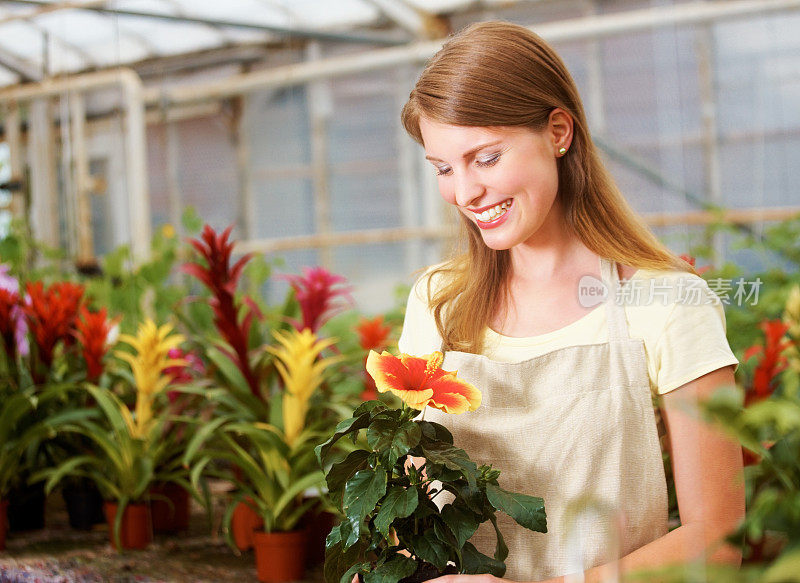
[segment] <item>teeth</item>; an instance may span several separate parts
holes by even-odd
[[[488,222],[492,221],[502,214],[504,214],[511,205],[511,202],[508,200],[480,213],[476,213],[476,217],[483,222]]]

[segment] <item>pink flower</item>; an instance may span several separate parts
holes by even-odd
[[[282,276],[289,281],[301,309],[302,323],[293,322],[294,326],[300,331],[307,328],[316,333],[322,325],[334,315],[352,303],[349,293],[351,288],[343,285],[346,281],[345,277],[333,274],[321,267],[307,268],[303,269],[303,276],[295,275],[288,275]],[[338,296],[345,298],[345,302],[335,302]]]
[[[11,269],[6,265],[0,263],[0,314],[0,334],[7,354],[12,361],[16,355],[27,356],[29,352],[29,347],[27,337],[28,328],[20,302],[18,280],[8,274]]]

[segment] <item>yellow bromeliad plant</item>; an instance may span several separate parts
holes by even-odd
[[[63,478],[68,475],[85,477],[94,481],[106,499],[117,502],[114,536],[119,543],[119,530],[126,505],[146,500],[151,483],[178,480],[183,470],[176,464],[171,470],[165,469],[164,462],[175,456],[173,444],[163,434],[164,425],[170,420],[167,415],[154,415],[154,402],[172,378],[164,369],[185,364],[183,360],[168,358],[168,351],[183,342],[183,336],[174,333],[170,325],[157,326],[152,320],[140,324],[136,336],[122,335],[119,340],[130,345],[135,352],[116,351],[115,356],[130,365],[136,398],[134,413],[119,396],[106,388],[88,384],[85,389],[97,405],[93,415],[62,423],[52,428],[56,432],[82,434],[92,445],[92,451],[69,459],[55,468],[44,470],[35,478],[47,478],[46,488],[48,492]]]
[[[273,335],[281,347],[267,347],[267,350],[277,358],[275,365],[284,383],[282,406],[283,420],[283,432],[287,443],[291,448],[304,428],[310,400],[313,394],[321,385],[327,368],[340,359],[336,357],[320,358],[322,351],[335,343],[335,339],[320,339],[306,327],[302,332],[295,330],[287,332],[275,331]]]
[[[169,323],[159,327],[150,318],[139,326],[136,336],[122,334],[119,340],[135,348],[136,354],[120,351],[116,351],[116,356],[129,363],[135,380],[136,398],[135,413],[133,416],[126,407],[121,410],[132,437],[141,439],[145,437],[153,423],[153,402],[156,397],[171,382],[171,377],[163,373],[167,368],[175,366],[184,366],[187,361],[168,357],[169,350],[179,346],[185,339],[181,334],[172,334],[173,330]]]
[[[322,488],[326,481],[316,462],[314,448],[324,437],[330,422],[312,413],[312,404],[327,376],[331,365],[339,361],[340,356],[323,357],[321,353],[335,343],[334,339],[321,339],[308,329],[272,332],[277,344],[264,349],[274,357],[274,363],[282,382],[280,416],[272,423],[254,413],[253,400],[243,393],[233,398],[229,391],[222,390],[206,392],[216,407],[214,419],[197,432],[186,448],[183,460],[192,470],[192,483],[199,488],[201,476],[221,478],[231,481],[237,488],[223,520],[226,527],[230,524],[234,509],[241,502],[248,504],[259,514],[267,532],[293,530],[305,512],[317,501],[303,498],[305,490]],[[228,462],[229,468],[220,467],[219,461]]]

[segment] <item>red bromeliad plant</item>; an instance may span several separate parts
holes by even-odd
[[[288,275],[282,276],[288,280],[294,292],[301,309],[302,322],[292,322],[299,332],[307,328],[316,333],[322,325],[334,315],[345,308],[351,301],[349,294],[352,288],[345,286],[346,280],[343,276],[333,274],[321,267],[303,268],[303,275]],[[343,297],[347,302],[336,302],[337,297]]]
[[[96,383],[104,369],[103,360],[108,351],[108,339],[112,324],[107,317],[107,310],[104,308],[96,312],[92,312],[85,306],[80,307],[80,317],[75,319],[75,337],[81,347],[82,354],[87,366],[87,381]]]
[[[358,325],[356,326],[356,330],[359,336],[359,341],[361,348],[368,351],[370,350],[381,351],[388,346],[392,328],[384,323],[384,317],[380,315],[372,319],[362,318]]]
[[[383,316],[378,316],[372,319],[362,318],[356,328],[359,338],[359,343],[361,348],[366,351],[381,351],[388,347],[390,334],[392,329],[390,325],[385,325]],[[364,380],[365,388],[361,395],[361,400],[365,401],[377,398],[377,389],[374,379],[364,371]]]
[[[698,268],[696,266],[696,257],[686,254],[681,254],[679,257],[693,268],[694,268],[698,275],[701,275],[711,269],[711,266],[705,266]]]
[[[247,253],[231,266],[231,256],[233,249],[233,243],[229,241],[232,225],[219,235],[206,223],[201,234],[201,239],[190,239],[190,243],[205,260],[205,265],[195,262],[190,262],[183,265],[182,270],[200,280],[212,293],[210,304],[213,310],[215,327],[231,348],[218,347],[239,369],[253,395],[261,398],[259,382],[249,357],[249,336],[253,321],[261,315],[256,305],[246,297],[242,306],[235,298],[236,289],[245,264],[251,259],[252,255]]]
[[[39,360],[48,371],[51,367],[56,346],[60,342],[67,346],[72,344],[74,327],[84,292],[83,286],[68,282],[57,282],[46,288],[41,281],[26,284],[27,300],[22,306],[30,333],[34,339]],[[32,372],[34,379],[43,380],[44,373],[34,366]]]
[[[9,362],[9,366],[13,366],[17,353],[17,327],[18,313],[20,309],[20,302],[19,293],[0,288],[0,341],[2,341],[5,352]]]
[[[788,363],[785,351],[792,346],[792,342],[785,336],[790,327],[779,319],[763,321],[760,325],[765,337],[764,345],[754,345],[747,349],[742,357],[745,362],[755,356],[759,357],[753,373],[752,379],[746,388],[745,401],[745,406],[749,405],[767,398],[774,392],[777,377],[787,368]]]

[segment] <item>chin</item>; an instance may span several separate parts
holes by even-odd
[[[489,248],[493,250],[498,251],[508,250],[515,245],[509,242],[502,239],[486,238],[482,238],[485,245]]]

